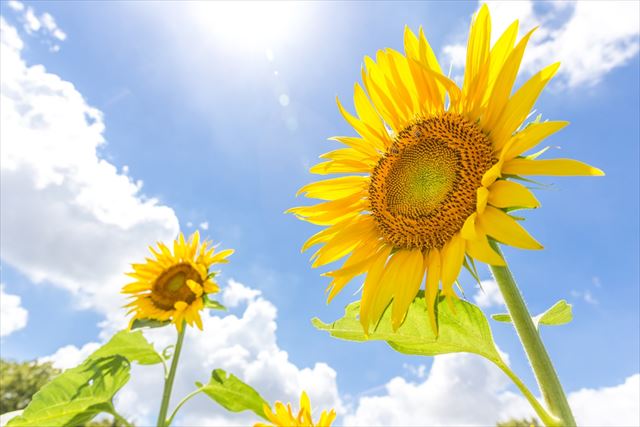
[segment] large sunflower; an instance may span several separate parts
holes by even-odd
[[[332,278],[327,290],[329,302],[354,277],[366,273],[362,294],[360,320],[365,330],[377,322],[387,306],[392,302],[392,322],[395,329],[401,324],[409,306],[424,281],[429,307],[433,306],[439,287],[445,296],[455,297],[453,286],[462,267],[475,259],[493,265],[504,265],[504,260],[490,247],[488,238],[522,249],[542,249],[541,245],[508,213],[515,208],[537,208],[539,203],[520,178],[526,175],[604,175],[600,170],[575,160],[565,159],[537,160],[538,154],[523,155],[550,135],[566,126],[568,122],[554,121],[525,123],[537,98],[559,67],[557,63],[542,69],[512,94],[512,89],[531,31],[515,44],[519,26],[517,20],[490,46],[490,19],[488,7],[482,6],[470,26],[464,82],[461,89],[443,73],[421,29],[418,37],[407,27],[404,37],[405,54],[389,49],[378,51],[375,60],[366,56],[362,76],[365,90],[356,83],[354,99],[357,116],[350,115],[338,101],[339,111],[360,136],[331,138],[347,146],[320,156],[328,160],[313,167],[311,172],[321,175],[340,173],[347,175],[310,183],[299,190],[308,197],[323,200],[320,204],[290,209],[301,219],[328,227],[310,238],[303,247],[303,251],[316,244],[324,244],[312,257],[314,267],[322,266],[349,255],[341,268],[325,274]],[[430,319],[435,329],[435,313],[430,309]]]
[[[300,398],[300,409],[297,415],[294,415],[291,404],[284,405],[282,402],[276,402],[273,412],[266,404],[263,409],[266,416],[272,424],[256,423],[253,427],[330,427],[336,416],[335,410],[326,411],[322,411],[318,422],[314,423],[312,419],[312,413],[310,401],[305,391],[303,391]]]
[[[152,319],[162,321],[172,321],[180,332],[184,321],[191,326],[195,325],[202,330],[202,321],[199,313],[204,307],[204,296],[209,293],[219,292],[219,287],[212,279],[209,269],[213,264],[229,262],[225,259],[235,251],[229,249],[214,253],[214,248],[208,248],[209,242],[200,243],[199,232],[192,233],[187,243],[182,232],[174,242],[173,252],[163,243],[159,242],[156,249],[149,247],[155,259],[147,258],[145,264],[132,264],[133,272],[126,274],[136,280],[122,288],[122,292],[129,294],[133,300],[125,307],[130,307],[129,313],[135,313],[132,322],[136,319]]]

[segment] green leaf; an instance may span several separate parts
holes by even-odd
[[[8,423],[8,427],[75,426],[80,425],[90,420],[100,413],[112,411],[111,399],[129,379],[129,373],[130,365],[126,359],[120,356],[111,357],[97,360],[108,361],[107,365],[97,365],[88,361],[77,367],[66,371],[47,384],[36,394],[21,416],[14,418]]]
[[[565,301],[567,300],[560,300],[547,310],[539,315],[532,317],[535,327],[539,329],[539,325],[544,325],[551,326],[562,325],[568,323],[572,320],[572,306]],[[505,313],[491,315],[492,318],[497,321],[510,323],[512,321],[510,315]]]
[[[151,344],[145,339],[141,331],[131,332],[125,330],[117,333],[112,337],[110,341],[100,348],[88,358],[91,359],[106,357],[113,355],[120,355],[132,362],[134,361],[142,365],[149,365],[161,363],[162,359]]]
[[[217,301],[213,300],[207,295],[205,295],[204,298],[204,307],[210,309],[226,311],[228,309],[227,308]]]
[[[162,321],[154,319],[135,319],[132,324],[131,330],[135,330],[143,328],[156,328],[165,326],[171,323],[171,320]]]
[[[113,413],[112,398],[128,382],[131,361],[146,365],[161,363],[160,356],[140,332],[121,331],[114,335],[111,340],[93,353],[80,365],[64,372],[42,387],[25,409],[22,415],[11,420],[8,425],[12,427],[43,426],[74,426],[81,425],[103,412]]]
[[[495,346],[488,323],[482,311],[471,303],[458,299],[439,296],[437,302],[437,317],[439,333],[437,335],[431,328],[424,298],[424,292],[420,292],[409,308],[405,321],[395,333],[391,326],[391,310],[388,306],[376,329],[365,336],[358,317],[360,301],[349,304],[346,308],[344,317],[330,324],[324,323],[315,317],[312,322],[317,329],[326,331],[336,338],[354,341],[383,340],[400,353],[430,356],[458,352],[468,352],[477,354],[497,363],[503,363]]]
[[[572,320],[572,305],[567,303],[566,300],[560,300],[550,308],[543,313],[539,315],[534,318],[534,323],[537,318],[537,323],[550,326],[556,325],[560,325],[568,323]]]
[[[198,382],[195,383],[205,394],[229,411],[236,412],[247,410],[251,410],[257,415],[266,419],[263,409],[263,405],[269,406],[268,402],[263,399],[258,392],[232,374],[229,374],[221,369],[216,369],[212,371],[210,382],[204,385]]]

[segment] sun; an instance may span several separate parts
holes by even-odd
[[[189,3],[194,20],[216,40],[233,50],[259,50],[266,51],[281,44],[294,32],[294,28],[299,25],[305,14],[305,8],[300,3],[292,2],[244,1],[199,1]]]

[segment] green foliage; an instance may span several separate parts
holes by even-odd
[[[226,307],[217,301],[213,300],[207,295],[205,295],[204,298],[204,307],[209,309],[227,311]]]
[[[135,319],[131,326],[131,330],[135,330],[143,328],[154,328],[163,327],[171,323],[171,320],[162,321],[154,319]]]
[[[232,374],[229,374],[221,369],[216,369],[212,371],[209,383],[204,384],[197,382],[196,385],[208,396],[226,409],[233,412],[238,412],[246,410],[250,410],[260,417],[265,418],[263,406],[268,404],[258,392]]]
[[[537,419],[532,418],[530,419],[512,419],[502,422],[498,422],[495,427],[541,427]]]
[[[13,362],[0,359],[0,414],[22,409],[27,406],[34,394],[45,384],[51,380],[54,376],[58,375],[61,371],[52,367],[51,363],[44,363],[40,364],[36,361],[26,362]]]
[[[388,307],[376,329],[365,335],[358,317],[360,301],[349,304],[346,308],[344,317],[328,325],[316,318],[311,321],[317,329],[326,331],[336,338],[354,341],[384,340],[396,351],[407,354],[430,356],[458,352],[468,352],[480,355],[499,364],[503,363],[495,346],[488,323],[482,311],[474,305],[463,300],[439,296],[437,302],[438,335],[432,330],[428,317],[424,295],[422,291],[411,305],[404,322],[395,333],[391,326],[391,311]]]
[[[572,320],[572,306],[565,301],[567,300],[560,300],[547,310],[539,315],[532,317],[532,319],[537,329],[542,325],[550,326],[561,325],[568,323]],[[511,322],[510,314],[502,313],[492,315],[493,319],[500,322]]]
[[[161,363],[161,358],[140,332],[122,331],[113,336],[111,340],[92,354],[79,366],[68,370],[56,377],[35,394],[31,403],[27,406],[22,415],[13,419],[8,423],[8,427],[31,426],[77,426],[87,422],[102,412],[116,414],[112,402],[113,397],[129,380],[130,363],[135,362],[146,365]]]

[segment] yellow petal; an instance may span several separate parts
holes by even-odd
[[[534,239],[522,226],[518,224],[516,220],[501,210],[488,205],[484,213],[478,216],[477,223],[486,234],[503,243],[516,247],[524,249],[541,249],[544,247]]]
[[[477,190],[477,212],[478,214],[482,214],[486,206],[488,200],[489,194],[489,190],[485,187],[479,187]]]
[[[491,23],[488,8],[484,3],[474,17],[470,29],[467,47],[467,53],[463,86],[463,95],[467,101],[467,109],[470,110],[472,105],[482,100],[484,93],[484,87],[488,78],[487,68],[490,51],[490,45]],[[485,78],[482,84],[480,78],[483,74]]]
[[[372,264],[367,274],[363,287],[360,311],[360,321],[366,334],[373,320],[377,321],[379,319],[372,319],[371,313],[372,311],[373,299],[379,290],[380,280],[384,272],[386,263],[392,248],[389,246],[385,246],[378,254]]]
[[[501,171],[503,166],[502,162],[498,162],[491,167],[483,176],[481,182],[482,186],[488,187],[500,177],[501,177]]]
[[[402,255],[402,268],[395,284],[394,299],[392,310],[392,326],[395,331],[402,322],[410,305],[414,299],[421,285],[425,270],[422,251],[418,249],[412,250],[407,250],[399,251],[397,255]]]
[[[443,295],[453,295],[453,284],[457,278],[463,264],[465,251],[465,242],[458,233],[443,247],[442,254],[442,272],[441,274]]]
[[[318,181],[305,185],[297,192],[297,196],[306,192],[306,197],[311,198],[315,198],[325,200],[335,200],[358,193],[368,188],[369,178],[365,176],[347,176],[343,177],[339,177]]]
[[[490,265],[504,266],[506,264],[503,258],[494,251],[490,246],[485,235],[481,235],[476,239],[466,241],[466,252],[473,258]]]
[[[329,138],[329,140],[334,140],[346,145],[352,149],[357,151],[368,157],[379,157],[380,155],[375,146],[375,145],[369,142],[362,138],[358,137],[353,137],[337,136]]]
[[[483,126],[487,130],[492,130],[496,124],[508,101],[512,91],[513,86],[517,76],[520,65],[527,44],[535,28],[524,36],[513,51],[509,54],[504,66],[500,71],[495,82],[491,95],[488,100],[487,111]]]
[[[570,122],[562,121],[547,121],[549,122],[533,123],[529,125],[524,129],[513,136],[509,147],[503,157],[506,160],[510,160],[536,146],[544,139],[567,126]]]
[[[369,126],[357,118],[346,111],[338,99],[336,98],[337,105],[341,113],[345,119],[356,131],[359,134],[364,138],[372,143],[377,147],[385,148],[385,141],[384,137],[380,135]]]
[[[359,219],[340,231],[311,257],[315,260],[312,265],[313,269],[319,267],[340,259],[350,252],[361,242],[376,237],[377,233],[376,225],[373,218],[369,215],[359,217]]]
[[[190,289],[196,296],[196,297],[200,297],[203,293],[203,289],[201,285],[198,283],[192,280],[187,280],[186,283],[187,285]]]
[[[495,126],[492,130],[490,136],[494,143],[495,149],[500,149],[523,122],[529,114],[542,90],[555,74],[559,67],[560,63],[555,63],[545,68],[528,80],[509,100]]]
[[[573,159],[558,159],[536,160],[521,158],[516,158],[505,163],[503,167],[503,173],[514,175],[542,175],[565,176],[604,176],[604,171]]]
[[[435,307],[437,294],[438,292],[441,275],[441,259],[439,251],[436,249],[432,249],[429,253],[427,259],[427,267],[425,292],[428,314],[432,329],[437,336],[438,330],[435,314]]]
[[[310,173],[321,175],[335,174],[340,173],[369,173],[373,169],[371,164],[355,160],[330,160],[330,161],[319,163],[309,169]]]
[[[218,285],[214,282],[210,280],[208,280],[204,282],[203,287],[204,293],[215,293],[219,292],[220,289]]]
[[[354,103],[356,111],[362,123],[367,126],[376,138],[374,143],[379,143],[376,148],[383,150],[391,144],[391,140],[383,122],[378,114],[372,106],[364,91],[359,84],[356,83],[354,87]]]
[[[465,239],[469,240],[477,238],[477,235],[475,223],[477,215],[475,212],[469,216],[463,225],[461,232],[461,236]]]
[[[489,79],[485,96],[485,98],[489,98],[493,90],[498,75],[503,68],[504,64],[512,50],[518,33],[518,28],[519,22],[516,20],[506,29],[493,46],[490,53],[490,66]]]
[[[512,207],[535,208],[539,207],[540,203],[531,192],[531,191],[522,185],[516,182],[504,180],[498,180],[489,188],[490,192],[488,198],[488,202],[495,207],[504,208]]]

